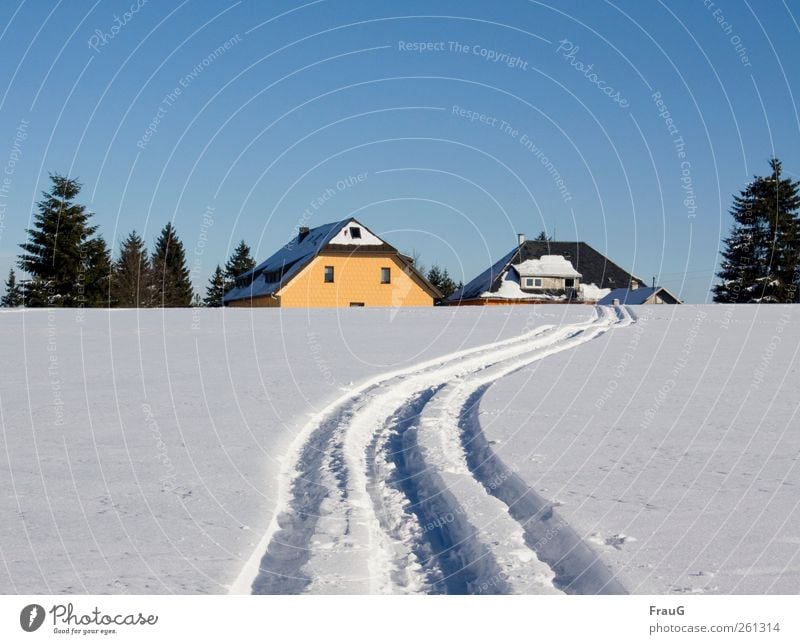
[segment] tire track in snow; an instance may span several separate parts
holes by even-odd
[[[527,361],[525,365],[513,367],[479,385],[468,397],[459,411],[458,420],[462,444],[469,469],[488,493],[500,500],[507,506],[508,512],[523,528],[526,544],[535,551],[540,560],[548,564],[555,574],[553,582],[556,587],[568,594],[627,594],[626,590],[613,576],[601,559],[557,513],[550,502],[541,496],[505,464],[492,449],[481,428],[479,417],[480,403],[488,388],[499,379],[531,364]],[[615,307],[620,327],[628,326],[636,321],[627,307]]]
[[[505,363],[517,364],[520,355],[539,351],[528,363],[581,342],[574,337],[588,330],[601,332],[610,324],[599,307],[590,321],[559,327],[542,327],[519,337],[461,352],[376,378],[346,395],[318,415],[298,436],[294,452],[298,455],[291,469],[284,470],[283,478],[291,482],[282,489],[281,513],[277,514],[260,548],[243,570],[232,590],[282,594],[304,592],[314,581],[306,571],[321,531],[335,546],[349,537],[348,550],[333,553],[364,564],[363,578],[369,581],[369,592],[398,592],[397,578],[391,578],[392,570],[416,574],[416,581],[398,584],[407,591],[481,592],[485,579],[492,577],[491,592],[507,592],[511,590],[500,576],[490,548],[483,544],[437,473],[428,469],[418,445],[415,419],[440,389],[462,378]],[[375,467],[379,453],[389,454],[393,472]],[[454,518],[430,531],[420,529],[442,515]],[[395,492],[390,518],[385,511],[386,492]],[[371,583],[376,574],[391,577]],[[321,518],[328,527],[320,531]]]
[[[436,370],[468,358],[499,350],[524,340],[533,339],[557,329],[547,324],[513,338],[453,353],[371,379],[338,399],[315,416],[297,436],[291,447],[287,463],[281,473],[281,485],[276,512],[266,534],[231,586],[231,592],[235,594],[296,594],[305,591],[313,580],[302,571],[312,555],[311,540],[317,530],[324,503],[329,500],[331,492],[338,488],[340,496],[346,496],[346,467],[342,462],[341,447],[335,444],[337,436],[353,419],[355,410],[364,403],[364,399],[387,383],[398,382],[410,376]],[[323,466],[326,462],[339,464],[336,484],[325,480]]]
[[[633,321],[627,310],[617,307],[617,324],[600,324],[578,330],[564,339],[526,355],[499,364],[496,368],[483,370],[452,385],[440,395],[441,401],[429,404],[435,408],[421,424],[428,427],[426,444],[430,460],[429,466],[445,473],[451,490],[458,497],[476,499],[463,507],[477,506],[471,511],[481,534],[477,536],[490,544],[502,568],[501,578],[508,581],[512,592],[541,592],[541,561],[551,568],[550,583],[563,592],[579,594],[620,594],[625,592],[588,545],[562,520],[553,511],[551,505],[532,490],[493,453],[482,432],[477,416],[477,406],[486,389],[497,380],[548,356],[588,342],[611,328],[629,326]],[[535,553],[537,560],[530,562],[520,550]],[[486,497],[481,502],[480,493],[496,502],[493,506]],[[516,521],[510,528],[508,521]]]

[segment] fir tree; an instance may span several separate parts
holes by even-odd
[[[74,202],[82,186],[76,181],[53,173],[50,177],[52,184],[51,191],[43,193],[43,200],[37,204],[38,211],[34,216],[34,227],[27,230],[28,241],[20,246],[23,252],[19,257],[18,266],[32,276],[32,281],[26,290],[29,297],[26,301],[29,306],[75,306],[83,295],[78,287],[87,270],[86,259],[90,254],[86,245],[96,230],[96,226],[89,226],[91,215],[84,206]]]
[[[446,268],[442,274],[440,284],[438,288],[442,292],[443,298],[447,297],[457,290],[457,285],[451,278]]]
[[[800,182],[782,177],[780,160],[772,159],[770,163],[772,174],[761,182],[763,195],[760,195],[766,215],[767,223],[766,272],[763,285],[761,302],[775,302],[788,303],[797,301],[798,269],[800,262]]]
[[[84,246],[84,264],[82,273],[79,277],[76,304],[91,308],[111,306],[111,281],[113,272],[110,252],[105,241],[102,237],[97,237],[88,241]]]
[[[436,288],[441,291],[442,289],[442,279],[443,277],[442,272],[438,265],[434,264],[428,272],[426,277],[429,283]]]
[[[535,239],[537,241],[552,241],[552,237],[548,237],[547,233],[543,230],[538,235]]]
[[[447,269],[442,270],[438,265],[434,264],[428,272],[426,277],[429,283],[438,289],[442,294],[442,298],[446,298],[459,288],[450,276]]]
[[[231,256],[225,265],[224,274],[225,283],[224,286],[225,292],[233,287],[236,277],[254,268],[256,264],[251,255],[251,248],[242,240],[236,248]]]
[[[220,307],[223,305],[222,300],[226,290],[226,284],[225,275],[218,264],[209,282],[206,291],[206,295],[202,302],[209,307]]]
[[[717,275],[721,280],[714,288],[714,301],[724,303],[751,302],[761,295],[757,290],[761,282],[763,264],[761,255],[766,234],[762,227],[762,222],[756,214],[758,185],[754,182],[746,187],[739,196],[735,196],[730,213],[734,220],[734,224],[729,235],[724,241],[725,248],[722,252],[722,261]]]
[[[0,300],[0,306],[5,307],[18,307],[23,305],[23,293],[19,284],[17,284],[16,277],[12,268],[9,272],[9,276],[5,284],[5,293]]]
[[[133,230],[121,244],[119,256],[114,266],[111,289],[112,299],[116,306],[128,308],[137,308],[151,306],[153,297],[153,288],[151,266],[144,240]]]
[[[152,261],[152,267],[154,290],[154,305],[160,307],[191,307],[193,296],[193,290],[190,278],[190,273],[186,260],[184,247],[171,223],[167,223],[163,229],[157,241]]]
[[[724,241],[725,246],[718,276],[721,281],[713,287],[714,301],[723,303],[790,302],[797,301],[798,267],[800,260],[800,221],[797,216],[800,209],[800,183],[782,178],[780,161],[773,159],[770,163],[772,174],[767,177],[756,177],[734,200],[731,212],[734,223],[729,235]]]

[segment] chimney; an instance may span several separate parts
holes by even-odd
[[[522,233],[518,233],[518,246],[522,246],[525,242],[525,235]]]
[[[309,234],[309,227],[304,226],[300,226],[298,230],[298,243],[302,242],[305,237]]]

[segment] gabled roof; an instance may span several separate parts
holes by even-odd
[[[565,242],[528,240],[513,250],[492,266],[445,300],[446,303],[456,303],[462,300],[478,299],[482,293],[495,292],[499,289],[502,276],[511,264],[520,264],[528,260],[541,258],[548,255],[559,255],[568,260],[581,275],[581,281],[585,284],[594,284],[599,288],[611,288],[628,287],[633,280],[644,287],[644,282],[626,271],[584,242]]]
[[[650,297],[656,294],[668,303],[673,303],[678,304],[682,302],[666,289],[662,287],[642,287],[635,289],[622,288],[613,290],[607,295],[596,303],[604,306],[613,304],[614,300],[618,300],[620,304],[637,305],[645,304]]]
[[[499,278],[506,270],[511,261],[517,254],[517,249],[515,249],[468,283],[461,289],[456,291],[444,300],[449,303],[478,298],[483,293],[490,290],[496,282],[499,288]]]
[[[298,234],[269,258],[251,270],[236,277],[236,286],[225,294],[223,302],[274,295],[323,251],[352,253],[372,251],[395,253],[413,276],[436,297],[441,297],[441,293],[431,285],[427,281],[410,262],[393,247],[381,239],[354,218],[348,218],[341,221],[325,224]],[[361,238],[353,238],[349,231],[356,226],[361,229]]]

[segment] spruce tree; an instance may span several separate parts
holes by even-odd
[[[113,271],[110,252],[105,241],[102,237],[97,237],[88,241],[84,247],[84,266],[78,290],[83,292],[76,303],[90,308],[109,307],[112,303],[110,290]]]
[[[18,307],[23,305],[23,292],[16,280],[16,277],[13,269],[10,269],[8,278],[5,284],[5,293],[0,300],[0,306],[5,307]]]
[[[717,275],[721,281],[714,286],[714,301],[722,303],[743,303],[755,301],[761,294],[763,270],[763,251],[766,232],[762,227],[763,223],[757,214],[759,185],[756,180],[745,188],[738,196],[734,196],[730,213],[735,221],[729,235],[723,242],[725,247],[722,253],[722,261]]]
[[[772,172],[768,177],[756,177],[734,200],[730,213],[735,221],[729,235],[725,240],[720,269],[717,275],[721,281],[713,287],[714,301],[725,303],[797,302],[800,255],[800,183],[782,178],[780,161],[772,158],[770,165]]]
[[[800,262],[800,182],[782,177],[780,160],[772,159],[770,165],[772,173],[761,182],[764,195],[760,195],[763,202],[767,221],[766,271],[761,302],[771,302],[789,303],[797,301],[798,269]]]
[[[438,288],[443,293],[443,298],[447,297],[456,291],[457,287],[456,283],[452,280],[446,268],[442,274],[440,284]]]
[[[226,291],[233,287],[234,283],[236,277],[254,268],[256,264],[252,257],[250,247],[242,240],[226,263],[224,271],[225,285],[224,287]]]
[[[133,230],[121,244],[119,256],[114,265],[111,290],[113,303],[117,306],[127,308],[137,308],[151,306],[153,298],[153,285],[150,261],[144,240]]]
[[[426,277],[429,283],[436,288],[441,291],[442,289],[442,280],[443,276],[441,271],[438,265],[434,264],[428,272]]]
[[[210,280],[206,290],[206,295],[203,301],[204,305],[208,307],[221,307],[223,304],[222,300],[226,291],[226,285],[225,274],[218,264]]]
[[[32,280],[27,290],[30,297],[26,301],[29,306],[73,306],[80,303],[81,294],[79,287],[80,280],[86,271],[87,244],[96,230],[96,226],[89,225],[90,214],[83,205],[74,202],[82,187],[79,182],[53,173],[50,177],[52,185],[50,191],[42,193],[44,198],[37,204],[38,211],[34,216],[33,228],[27,230],[28,241],[20,245],[23,252],[19,257],[18,266],[32,276]]]
[[[193,293],[189,269],[187,265],[184,247],[171,223],[167,223],[156,242],[156,246],[153,254],[152,267],[154,290],[154,305],[158,307],[188,307],[192,305]]]

